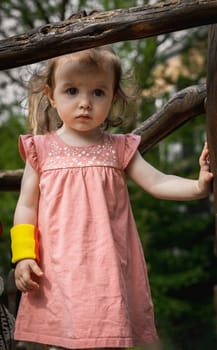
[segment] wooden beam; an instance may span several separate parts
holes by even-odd
[[[129,8],[95,13],[91,15],[80,18],[72,18],[66,21],[62,22],[47,24],[29,32],[6,39],[0,41],[0,69],[2,70],[20,66],[30,64],[60,55],[110,43],[121,41],[139,39],[189,28],[208,24],[217,23],[217,0],[170,0],[151,5],[147,5],[140,7]]]
[[[22,168],[17,170],[4,170],[6,171],[1,170],[0,173],[0,191],[19,191],[20,187],[21,179],[23,172]]]
[[[204,102],[206,98],[206,84],[201,84],[199,85],[191,86],[178,92],[158,111],[146,120],[136,129],[132,132],[141,135],[141,143],[139,148],[141,153],[147,152],[151,148],[164,138],[189,120],[199,115],[204,113],[205,109],[204,106]]]
[[[210,161],[211,171],[213,172],[214,176],[213,186],[214,196],[215,219],[216,225],[216,239],[217,237],[217,24],[210,26],[209,30],[208,43],[208,48],[207,71],[207,101],[206,105],[207,123],[207,137],[209,148]]]

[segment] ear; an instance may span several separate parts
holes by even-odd
[[[55,108],[56,106],[56,105],[53,95],[53,89],[49,86],[46,84],[44,87],[44,91],[48,98],[52,107]]]
[[[115,104],[117,101],[117,94],[114,94],[112,102],[112,104]]]

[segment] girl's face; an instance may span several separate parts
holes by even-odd
[[[68,128],[78,131],[90,131],[99,128],[108,116],[114,99],[114,72],[110,65],[104,69],[100,67],[88,66],[79,63],[79,53],[60,58],[55,69],[54,78],[55,85],[53,89],[47,87],[47,93],[52,106],[56,109],[64,125]]]

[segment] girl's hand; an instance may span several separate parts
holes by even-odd
[[[43,274],[41,270],[35,260],[31,259],[23,259],[18,262],[15,269],[15,282],[18,289],[19,290],[24,293],[39,288],[39,284],[36,280],[37,278],[42,276]]]
[[[210,170],[209,156],[209,152],[207,143],[206,141],[200,157],[199,159],[200,169],[199,177],[198,182],[198,186],[200,191],[202,195],[207,196],[212,192],[212,186],[213,174]]]

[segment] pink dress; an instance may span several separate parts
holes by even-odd
[[[49,134],[33,136],[29,135],[20,137],[20,151],[23,158],[27,159],[40,176],[40,194],[38,218],[38,225],[40,232],[40,245],[41,267],[44,273],[41,279],[39,289],[22,295],[16,322],[15,339],[59,346],[71,349],[77,348],[118,347],[133,347],[155,342],[157,337],[154,321],[153,308],[144,257],[131,209],[125,175],[125,169],[135,153],[141,138],[133,134],[121,135],[111,135],[105,132],[96,144],[82,147],[76,147],[65,144],[57,134],[53,132]]]

